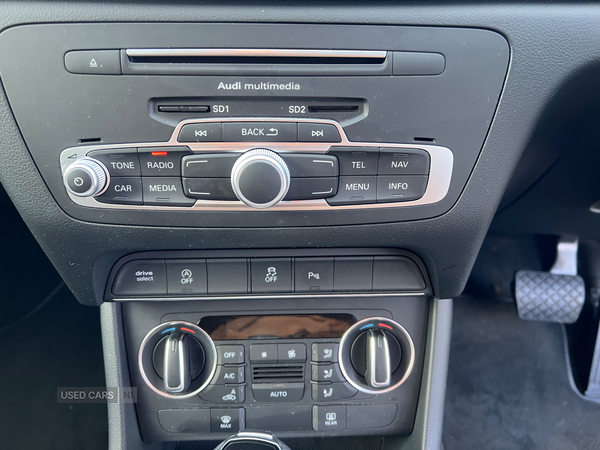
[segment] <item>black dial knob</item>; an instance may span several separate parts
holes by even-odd
[[[144,380],[152,390],[166,397],[179,398],[187,398],[198,394],[206,388],[215,374],[217,361],[216,349],[212,340],[202,329],[192,323],[182,321],[163,323],[150,331],[140,346],[139,359],[139,367]]]
[[[386,318],[375,317],[360,321],[347,330],[340,343],[339,355],[340,367],[347,381],[360,391],[368,393],[379,393],[391,391],[403,383],[411,372],[414,362],[414,346],[411,338],[404,328],[394,321]]]
[[[290,176],[288,168],[285,162],[275,151],[260,148],[248,151],[238,158],[232,169],[231,181],[234,192],[238,198],[249,206],[261,209],[271,207],[283,199],[289,190]]]
[[[101,162],[91,158],[84,158],[68,166],[64,173],[63,180],[67,191],[74,195],[81,197],[86,197],[95,196],[103,192],[107,186],[108,172],[106,168]]]

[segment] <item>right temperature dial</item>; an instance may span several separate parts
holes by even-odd
[[[378,394],[388,392],[398,387],[407,379],[411,372],[414,364],[415,351],[413,342],[407,331],[398,323],[390,319],[377,317],[360,320],[346,331],[340,343],[339,354],[340,367],[343,374],[350,384],[360,391],[372,394]]]

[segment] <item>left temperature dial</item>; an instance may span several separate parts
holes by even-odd
[[[207,387],[215,374],[217,365],[217,355],[215,346],[209,335],[203,330],[193,323],[181,321],[174,321],[161,324],[149,332],[140,346],[138,362],[143,379],[153,391],[165,397],[174,398],[187,398],[198,394]]]
[[[86,157],[68,166],[64,173],[63,178],[64,184],[68,192],[79,197],[89,197],[98,195],[104,192],[108,185],[109,177],[107,168],[99,161],[95,159]]]

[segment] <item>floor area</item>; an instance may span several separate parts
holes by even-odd
[[[563,332],[560,325],[521,321],[512,303],[459,297],[454,304],[454,318],[444,426],[444,450],[473,449],[501,450],[506,449],[583,450],[600,449],[600,405],[583,400],[570,388],[564,350]]]

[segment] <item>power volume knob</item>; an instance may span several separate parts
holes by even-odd
[[[64,184],[68,192],[79,197],[88,197],[97,195],[101,193],[105,190],[107,183],[107,170],[103,164],[96,160],[91,158],[83,158],[69,166],[65,171],[63,177]]]
[[[287,194],[290,184],[290,173],[285,161],[274,151],[261,148],[250,150],[239,157],[232,168],[231,181],[234,192],[239,199],[250,207],[261,209],[268,208],[280,202]]]

